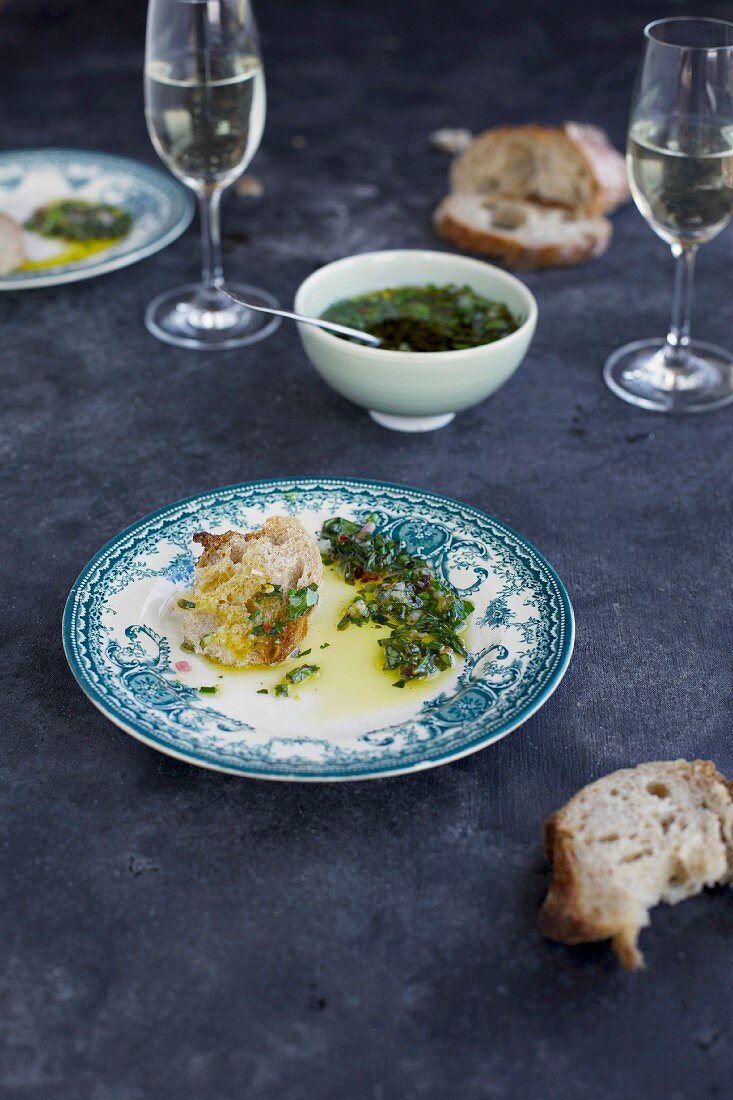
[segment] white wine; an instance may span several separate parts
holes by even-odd
[[[660,123],[636,122],[630,130],[627,154],[628,171],[632,193],[639,210],[659,236],[672,244],[693,245],[709,241],[726,227],[733,212],[733,126],[687,119]]]
[[[236,57],[203,52],[185,55],[173,61],[150,61],[146,69],[146,118],[151,139],[159,155],[175,174],[190,186],[199,190],[211,190],[232,181],[244,170],[259,146],[265,122],[265,88],[261,62],[254,56]]]

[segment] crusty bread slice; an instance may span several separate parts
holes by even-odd
[[[648,763],[612,773],[584,788],[546,822],[545,837],[548,859],[552,862],[553,880],[539,916],[540,931],[550,939],[570,944],[610,939],[624,967],[637,970],[644,962],[637,945],[639,931],[649,923],[649,909],[663,900],[672,905],[709,887],[733,882],[733,783],[721,777],[712,762],[678,760]]]
[[[323,565],[316,542],[296,518],[276,516],[267,520],[259,530],[246,533],[231,531],[218,535],[200,531],[193,539],[205,548],[196,563],[194,586],[181,602],[184,643],[219,663],[236,667],[254,664],[276,664],[288,658],[306,634],[311,610],[292,620],[288,615],[288,593],[323,584]],[[273,599],[267,615],[282,627],[277,633],[253,634],[252,602],[274,587],[282,588],[282,600]],[[187,609],[187,603],[196,605]]]
[[[532,202],[497,198],[476,193],[454,193],[443,200],[434,214],[434,223],[441,236],[463,250],[476,252],[498,260],[509,268],[526,270],[575,265],[600,255],[608,248],[612,234],[611,222],[604,217],[589,218],[564,208],[542,206]]]
[[[9,273],[15,270],[23,263],[25,259],[21,229],[14,220],[7,215],[0,213],[0,275]]]
[[[605,134],[596,127],[569,122],[560,128],[538,125],[510,126],[491,129],[476,137],[466,151],[456,158],[451,168],[451,189],[456,192],[522,199],[554,206],[562,206],[592,217],[610,212],[630,196],[624,159],[610,144]]]

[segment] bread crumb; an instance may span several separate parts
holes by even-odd
[[[262,182],[258,177],[251,175],[246,175],[241,177],[235,185],[234,190],[239,197],[257,198],[261,197],[264,193],[265,188]]]
[[[432,132],[429,137],[430,145],[439,151],[451,155],[456,155],[467,149],[472,140],[472,133],[466,128],[441,128]]]

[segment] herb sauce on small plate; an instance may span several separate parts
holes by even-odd
[[[46,204],[35,209],[31,216],[24,223],[24,229],[38,233],[42,236],[62,238],[67,241],[83,242],[119,239],[129,232],[132,225],[132,216],[120,206],[79,199],[61,199]]]
[[[514,316],[505,304],[482,297],[466,285],[460,287],[453,284],[438,286],[430,284],[423,286],[405,286],[386,289],[338,301],[330,306],[322,315],[322,319],[346,325],[376,336],[382,341],[381,349],[414,352],[437,352],[467,349],[491,343],[517,330],[522,322]]]
[[[129,231],[132,226],[132,217],[121,207],[103,203],[96,203],[80,199],[66,199],[51,202],[36,208],[31,215],[23,224],[23,229],[49,239],[59,241],[60,251],[42,258],[25,261],[18,270],[26,272],[38,271],[84,260],[117,244]]]

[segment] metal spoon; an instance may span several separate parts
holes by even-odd
[[[379,347],[382,342],[379,338],[368,333],[346,326],[316,318],[300,315],[289,311],[254,305],[223,288],[228,296],[237,303],[249,309],[259,312],[278,316],[298,322],[315,326],[328,331],[355,338],[373,347]]]

